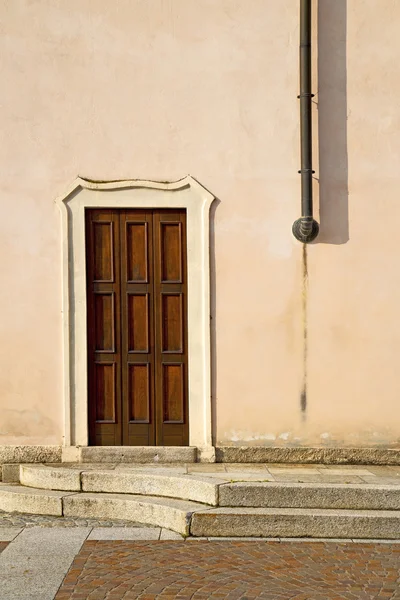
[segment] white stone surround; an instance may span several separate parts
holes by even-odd
[[[200,448],[205,459],[213,457],[211,426],[210,296],[209,259],[209,210],[215,197],[192,177],[188,176],[176,182],[165,183],[152,181],[131,180],[111,182],[95,182],[77,178],[64,195],[55,200],[61,209],[63,230],[63,325],[64,349],[64,446],[88,446],[86,302],[85,231],[85,208],[122,208],[131,209],[144,208],[171,209],[184,208],[187,214],[188,319],[189,389],[189,444]]]

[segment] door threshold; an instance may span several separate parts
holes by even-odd
[[[155,464],[178,463],[195,463],[198,459],[198,451],[197,447],[180,446],[70,446],[62,448],[62,462],[101,463],[151,463]]]

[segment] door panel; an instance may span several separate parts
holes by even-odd
[[[186,214],[184,210],[89,210],[86,216],[88,309],[88,365],[89,427],[90,443],[96,445],[188,445],[187,324]]]
[[[123,437],[123,445],[155,445],[154,394],[154,343],[150,343],[153,338],[154,321],[153,262],[152,233],[153,229],[153,211],[120,211],[121,240],[121,282],[122,330],[121,334],[122,354]]]
[[[159,400],[156,405],[157,445],[188,445],[187,343],[186,310],[187,285],[186,266],[186,215],[184,211],[158,211],[154,216],[154,259],[155,323],[156,396]]]
[[[120,279],[118,266],[120,261],[119,218],[112,210],[94,210],[88,212],[86,220],[87,262],[88,349],[89,430],[90,443],[96,445],[120,445],[122,441],[121,429],[119,425],[121,418],[121,398],[120,365],[121,359],[118,341],[120,336]]]

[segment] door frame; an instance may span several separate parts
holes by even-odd
[[[61,210],[63,231],[62,238],[63,266],[62,271],[63,303],[63,356],[64,378],[63,392],[64,402],[64,446],[88,446],[87,338],[87,324],[85,229],[85,208],[138,209],[186,209],[187,220],[188,342],[188,367],[189,445],[198,447],[205,452],[212,447],[210,316],[210,274],[209,215],[214,196],[190,175],[178,181],[168,183],[143,180],[132,180],[101,182],[93,181],[78,177],[64,194],[55,200]]]

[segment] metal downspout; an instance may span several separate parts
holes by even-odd
[[[311,21],[312,13],[311,4],[312,0],[300,0],[300,96],[300,134],[301,156],[301,196],[301,217],[294,222],[292,228],[293,235],[301,242],[308,243],[314,240],[319,232],[319,224],[313,219],[313,201],[312,176],[314,172],[312,168],[312,97],[315,95],[311,93]]]

